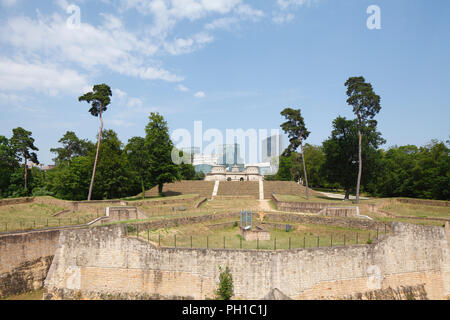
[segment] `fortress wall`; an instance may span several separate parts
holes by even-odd
[[[234,280],[235,298],[248,299],[262,299],[272,288],[277,288],[291,298],[298,299],[339,298],[379,289],[398,288],[402,286],[424,286],[428,298],[441,299],[449,295],[450,265],[448,245],[444,228],[420,226],[394,223],[392,234],[380,241],[370,245],[278,251],[188,249],[178,248],[157,248],[140,239],[125,236],[125,226],[114,226],[84,230],[62,231],[56,254],[46,280],[44,298],[49,299],[98,298],[106,299],[110,298],[179,298],[202,299],[214,296],[219,276],[219,266],[229,266]]]
[[[29,291],[38,289],[43,287],[43,283],[46,276],[56,250],[59,238],[59,230],[50,230],[52,231],[32,232],[17,234],[0,235],[0,297],[23,293]]]

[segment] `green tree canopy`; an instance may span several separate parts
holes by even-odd
[[[145,194],[146,188],[151,188],[151,185],[149,185],[150,178],[149,173],[149,155],[148,151],[145,147],[145,139],[141,137],[134,137],[129,140],[127,145],[125,148],[125,152],[129,163],[131,167],[136,173],[139,177],[141,182],[142,192],[142,197],[145,198]]]
[[[283,131],[288,134],[290,141],[289,147],[285,150],[284,155],[289,156],[293,152],[300,146],[301,149],[304,177],[306,189],[306,195],[308,200],[309,198],[308,178],[303,146],[303,141],[307,139],[310,133],[307,129],[303,118],[300,109],[296,110],[289,108],[285,108],[280,114],[285,117],[287,121],[281,125]]]
[[[172,152],[174,147],[169,135],[169,131],[167,123],[161,114],[152,112],[149,118],[149,122],[146,127],[145,148],[147,149],[149,156],[149,180],[151,186],[158,186],[159,193],[162,195],[163,185],[165,183],[170,183],[180,179],[177,165],[172,162]]]
[[[108,85],[104,84],[95,85],[92,92],[89,92],[79,98],[80,102],[84,101],[91,105],[89,112],[94,116],[99,118],[101,124],[98,136],[97,149],[95,159],[93,166],[91,181],[89,189],[88,197],[88,201],[91,200],[98,161],[99,154],[103,127],[103,123],[102,114],[106,111],[108,106],[111,102],[112,91]]]
[[[39,164],[36,153],[31,151],[40,151],[34,144],[35,140],[32,137],[32,132],[19,127],[13,130],[13,135],[10,141],[12,147],[15,151],[18,158],[22,159],[24,162],[24,186],[25,192],[27,189],[27,180],[28,172],[27,161],[30,160],[35,164]]]
[[[82,156],[87,156],[89,151],[94,148],[91,142],[87,140],[83,140],[78,138],[75,133],[71,131],[67,131],[65,134],[58,142],[64,146],[61,148],[54,148],[50,149],[51,152],[57,154],[57,157],[53,159],[57,165],[65,161],[70,161],[72,158]]]
[[[350,192],[356,189],[354,182],[357,177],[358,171],[358,142],[359,138],[357,120],[348,120],[344,117],[338,117],[333,122],[333,130],[330,137],[323,143],[323,149],[325,156],[325,161],[322,168],[324,175],[330,183],[339,183],[346,191],[346,199],[348,199]],[[366,163],[366,169],[362,178],[362,184],[367,187],[379,168],[379,162],[380,154],[378,151],[378,147],[386,142],[381,136],[381,133],[376,131],[376,121],[372,121],[362,128],[363,136],[362,143],[363,159]]]
[[[371,121],[374,117],[381,109],[380,102],[381,98],[373,90],[371,83],[366,83],[364,77],[351,77],[346,81],[345,85],[347,88],[348,104],[353,107],[353,111],[357,118],[357,125],[359,138],[358,143],[359,148],[358,155],[358,171],[356,193],[356,203],[359,203],[359,196],[362,173],[363,160],[362,157],[362,131],[364,126],[366,126],[366,122]]]

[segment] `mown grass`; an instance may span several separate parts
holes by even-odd
[[[282,195],[276,194],[276,196],[280,201],[287,202],[307,202],[316,203],[320,202],[325,203],[329,202],[332,203],[342,203],[337,206],[343,205],[341,206],[351,206],[353,205],[352,201],[344,201],[340,199],[335,199],[329,198],[325,196],[310,195],[309,200],[307,200],[306,196],[298,195]],[[370,200],[360,200],[361,203],[366,203]]]
[[[214,228],[209,228],[207,224],[196,224],[177,227],[152,230],[140,230],[139,236],[155,244],[165,247],[205,248],[250,249],[263,249],[270,250],[277,249],[313,248],[318,246],[322,247],[335,246],[360,244],[364,244],[368,243],[369,239],[375,239],[377,235],[377,230],[364,230],[352,228],[307,224],[309,225],[291,224],[295,229],[287,233],[285,230],[276,229],[266,225],[265,227],[270,231],[271,237],[271,241],[247,241],[243,240],[240,234],[240,228],[236,226],[224,227],[220,229]],[[384,230],[379,230],[378,236],[384,235]],[[227,221],[231,223],[236,222],[232,220]],[[220,223],[215,220],[214,224]],[[134,233],[130,236],[136,236]]]
[[[395,202],[393,202],[381,208],[383,210],[398,216],[404,216],[422,218],[445,218],[450,219],[450,207],[433,206],[427,205],[410,204]]]

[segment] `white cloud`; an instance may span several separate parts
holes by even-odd
[[[130,108],[142,108],[143,106],[143,101],[141,99],[137,98],[131,98],[128,100],[127,107]]]
[[[177,86],[176,90],[182,92],[188,92],[189,90],[189,88],[185,87],[186,86],[180,84],[180,85]]]
[[[206,33],[202,32],[197,34],[190,38],[182,38],[176,39],[172,42],[166,42],[164,45],[166,51],[173,55],[177,55],[189,53],[203,46],[208,43],[212,42],[215,39],[210,35]]]
[[[82,23],[79,29],[73,30],[67,27],[66,22],[60,15],[55,14],[50,18],[44,18],[40,17],[36,20],[25,17],[17,17],[9,19],[0,29],[1,42],[11,45],[22,52],[24,51],[30,56],[45,56],[48,60],[64,63],[75,63],[87,70],[92,71],[99,67],[103,67],[123,75],[138,77],[145,80],[162,80],[170,82],[176,82],[184,79],[158,66],[151,58],[159,48],[148,38],[141,38],[125,30],[118,18],[111,15],[103,15],[103,24],[97,28],[89,24]]]
[[[206,97],[206,94],[202,91],[200,91],[196,93],[195,92],[194,97],[198,98],[202,98]]]
[[[0,87],[4,90],[14,91],[31,89],[39,92],[43,92],[52,95],[56,95],[61,91],[75,93],[80,93],[89,87],[88,82],[85,77],[73,70],[61,68],[58,64],[44,64],[37,62],[34,63],[15,61],[8,58],[0,57],[0,70],[3,70],[0,74]]]
[[[312,2],[316,2],[319,0],[277,0],[277,3],[279,10],[273,13],[272,21],[278,24],[286,23],[291,21],[296,17],[292,12],[296,9],[305,5],[309,6]]]

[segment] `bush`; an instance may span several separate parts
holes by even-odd
[[[220,265],[219,267],[220,274],[219,277],[219,283],[218,285],[219,287],[216,292],[216,300],[230,300],[233,295],[233,289],[234,289],[232,276],[228,266],[226,268],[224,272],[221,267]]]

